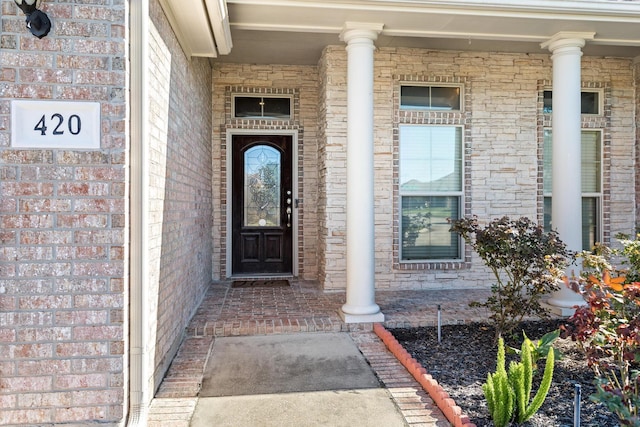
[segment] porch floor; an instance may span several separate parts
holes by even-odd
[[[187,329],[187,335],[179,350],[152,403],[149,415],[149,426],[188,426],[196,404],[204,369],[215,337],[229,336],[281,334],[305,332],[342,332],[349,333],[391,395],[410,426],[440,426],[449,425],[443,415],[415,380],[387,349],[372,331],[373,324],[344,324],[337,313],[347,297],[344,291],[323,292],[315,282],[293,280],[290,287],[254,288],[231,288],[231,282],[217,282],[212,284]],[[486,320],[489,315],[485,309],[468,307],[470,301],[485,301],[490,290],[376,290],[376,301],[385,317],[384,327],[390,328],[436,326],[439,306],[442,324],[452,324]]]

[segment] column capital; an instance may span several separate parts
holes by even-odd
[[[381,33],[385,24],[379,23],[367,23],[346,21],[340,35],[340,40],[348,43],[352,40],[358,38],[363,38],[375,41],[380,33]]]
[[[580,32],[562,31],[557,33],[548,40],[540,45],[542,49],[549,49],[552,53],[559,48],[576,48],[581,49],[583,48],[587,40],[593,40],[595,36],[595,32]]]

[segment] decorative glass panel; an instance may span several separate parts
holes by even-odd
[[[266,145],[258,145],[246,151],[244,157],[244,217],[243,222],[244,226],[254,226],[259,227],[272,226],[280,226],[281,199],[280,195],[281,179],[281,153],[276,149]]]
[[[459,204],[460,198],[455,196],[403,196],[402,201],[402,260],[427,260],[446,259],[451,260],[460,258],[460,251],[457,234],[450,231],[451,226],[447,219],[458,220]]]
[[[427,192],[462,191],[462,128],[449,126],[400,126],[400,187],[402,192]]]

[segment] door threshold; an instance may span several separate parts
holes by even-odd
[[[291,280],[296,278],[293,274],[273,274],[275,275],[269,274],[239,274],[228,277],[228,280],[262,280],[266,279],[273,280],[283,279],[284,280]]]

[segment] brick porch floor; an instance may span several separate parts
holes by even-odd
[[[188,426],[196,403],[205,364],[215,337],[224,336],[279,334],[303,332],[349,332],[378,376],[385,385],[410,426],[442,426],[449,425],[444,417],[421,387],[387,349],[372,331],[373,324],[344,324],[337,313],[345,300],[345,292],[322,292],[314,282],[293,281],[290,287],[258,288],[232,288],[229,282],[213,283],[187,329],[187,335],[176,356],[152,403],[149,416],[149,426]],[[487,320],[487,310],[467,306],[471,300],[484,301],[489,294],[489,290],[437,290],[385,291],[377,290],[376,301],[385,316],[384,326],[390,328],[437,325],[438,306],[440,306],[442,325]]]

